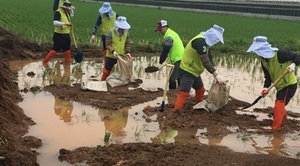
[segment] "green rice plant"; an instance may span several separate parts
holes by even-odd
[[[104,141],[106,143],[108,143],[110,141],[111,133],[112,132],[106,131],[105,130]]]
[[[237,138],[244,142],[249,141],[250,140],[250,136],[244,133],[245,134],[239,135],[238,134]]]
[[[120,4],[112,4],[115,11],[120,14],[126,16],[131,28],[129,31],[132,41],[132,50],[157,51],[161,50],[161,42],[163,39],[162,34],[154,32],[155,27],[158,20],[163,19],[167,20],[170,28],[174,30],[179,34],[183,41],[184,45],[193,37],[201,32],[211,28],[215,23],[221,26],[225,29],[224,36],[224,44],[218,44],[213,48],[217,51],[225,53],[233,52],[238,53],[245,53],[247,49],[251,44],[254,36],[263,35],[268,37],[268,41],[275,47],[297,51],[300,51],[300,40],[299,25],[298,21],[284,20],[265,18],[249,17],[236,15],[214,14],[189,11],[184,11],[156,8],[133,6],[128,6]],[[41,43],[52,43],[53,27],[53,22],[52,1],[29,0],[25,2],[18,0],[1,1],[0,12],[3,13],[0,18],[0,26],[17,35]],[[95,45],[89,42],[92,30],[97,18],[99,8],[102,2],[90,2],[75,0],[71,3],[76,7],[75,12],[75,16],[71,18],[76,36],[79,45],[85,45],[99,48],[99,43]],[[97,32],[97,38],[100,39],[100,32]],[[31,9],[34,5],[34,10]]]

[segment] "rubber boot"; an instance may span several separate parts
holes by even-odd
[[[65,58],[65,62],[67,63],[71,63],[71,51],[69,50],[65,51],[64,50]]]
[[[101,81],[105,81],[108,76],[109,76],[110,72],[110,71],[105,68],[104,67],[103,72],[101,77]]]
[[[178,94],[175,105],[174,106],[174,110],[176,111],[183,108],[185,103],[189,96],[189,93],[188,92],[180,91]]]
[[[282,100],[278,100],[275,102],[274,113],[272,127],[273,130],[276,130],[281,129],[282,123],[287,116],[285,108],[285,102]]]
[[[203,85],[201,88],[196,90],[195,93],[196,93],[195,98],[196,102],[198,103],[204,100],[204,97],[205,89]]]
[[[106,58],[107,50],[105,49],[106,50],[102,50],[102,55],[104,64],[106,62]]]
[[[51,49],[49,53],[48,53],[46,57],[43,61],[43,63],[44,65],[48,63],[48,61],[52,59],[56,54],[57,52],[55,50]]]

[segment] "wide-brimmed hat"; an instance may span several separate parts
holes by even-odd
[[[252,45],[248,48],[247,52],[254,52],[260,56],[264,58],[271,58],[275,55],[275,51],[279,50],[278,49],[271,46],[272,45],[268,43],[267,38],[268,37],[262,36],[257,36],[255,37],[254,37]]]
[[[162,27],[167,26],[168,26],[168,25],[166,20],[161,20],[157,22],[155,32],[159,31],[159,29],[160,31]]]
[[[213,27],[204,32],[200,32],[203,34],[204,34],[205,38],[205,42],[210,46],[212,46],[217,43],[220,42],[224,44],[223,33],[225,31],[224,28],[221,27],[215,24],[214,26],[213,24]]]
[[[104,2],[102,6],[103,7],[100,7],[99,11],[101,14],[102,15],[105,13],[107,13],[112,9],[110,3],[108,2]]]
[[[126,30],[130,29],[131,27],[128,23],[126,17],[122,16],[119,16],[115,22],[114,25],[115,25],[115,29],[119,29],[120,28]]]
[[[62,5],[60,5],[61,8],[68,9],[75,9],[74,5],[73,7],[70,1],[66,0],[65,0]]]

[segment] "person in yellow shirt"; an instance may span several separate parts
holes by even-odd
[[[119,15],[115,12],[113,10],[109,2],[104,2],[102,6],[99,10],[99,14],[96,22],[94,26],[92,31],[92,35],[90,41],[91,43],[95,41],[96,39],[96,34],[99,27],[101,32],[101,37],[103,49],[102,52],[102,56],[105,57],[107,52],[106,45],[106,35],[107,31],[114,27],[114,23],[117,19]]]
[[[295,67],[300,65],[300,55],[290,51],[279,49],[275,47],[268,43],[267,37],[263,36],[255,36],[252,44],[246,52],[253,52],[257,54],[259,59],[261,63],[263,73],[265,78],[263,88],[261,92],[261,96],[264,97],[268,94],[268,87],[276,80],[285,72],[288,72],[278,83],[274,85],[277,91],[276,96],[275,104],[273,112],[274,112],[273,121],[271,126],[273,130],[281,129],[283,121],[287,118],[287,114],[285,108],[285,107],[296,93],[298,81],[295,72]]]
[[[45,65],[56,55],[58,51],[63,50],[65,55],[65,62],[70,64],[71,60],[71,53],[70,48],[71,46],[70,29],[72,26],[71,20],[71,16],[73,9],[75,9],[68,0],[67,0],[63,2],[63,4],[55,11],[54,15],[54,19],[53,22],[55,29],[54,27],[53,41],[53,45],[49,53],[48,53],[43,61],[44,66]]]
[[[126,56],[131,59],[130,48],[131,50],[131,40],[128,32],[131,27],[128,23],[126,17],[122,16],[119,16],[117,20],[116,20],[114,24],[114,28],[112,28],[107,32],[106,37],[106,47],[108,51],[106,57],[104,67],[101,78],[101,81],[105,81],[108,76],[110,75],[111,71],[116,63],[117,63],[117,56]]]

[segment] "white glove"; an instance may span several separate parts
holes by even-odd
[[[116,57],[119,55],[116,51],[113,51],[113,55]]]
[[[126,56],[131,59],[132,57],[130,53],[127,53]]]
[[[286,69],[290,72],[290,73],[295,71],[295,65],[296,67],[295,63],[290,64]]]
[[[215,76],[215,78],[219,84],[225,84],[224,80],[223,79],[220,75],[221,74],[219,74]]]
[[[90,39],[90,43],[94,42],[96,39],[95,35],[92,35]]]

